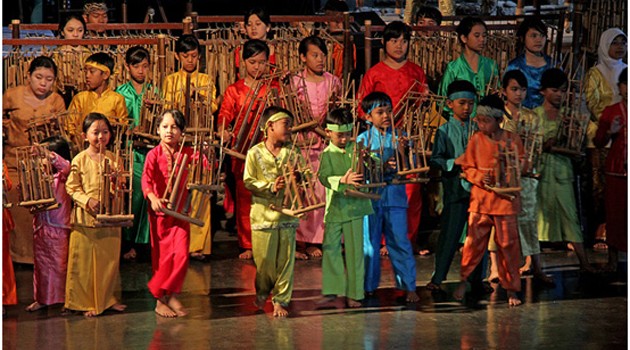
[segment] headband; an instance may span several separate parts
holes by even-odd
[[[372,104],[369,109],[364,113],[369,114],[370,114],[373,109],[380,107],[387,107],[387,106],[391,107],[391,104],[385,103],[386,104],[381,104],[377,102],[376,102]]]
[[[455,99],[460,99],[464,98],[469,99],[474,99],[476,98],[476,94],[472,92],[468,91],[458,91],[448,95],[448,99],[452,101],[457,100]]]
[[[107,5],[104,3],[87,3],[86,5],[85,3],[83,10],[85,14],[89,14],[93,12],[100,11],[108,11]]]
[[[284,119],[288,119],[286,118],[292,119],[292,117],[288,114],[286,112],[280,111],[270,116],[266,123],[265,124],[261,129],[266,137],[266,132],[268,127],[270,123],[278,121]]]
[[[353,125],[352,123],[339,125],[335,124],[330,124],[329,122],[326,126],[327,129],[334,132],[348,132],[352,130],[353,129]]]
[[[476,114],[479,115],[483,115],[491,117],[498,119],[503,118],[504,114],[505,113],[501,110],[490,106],[482,105],[478,105],[480,106],[477,106]]]
[[[100,70],[107,73],[111,73],[110,69],[106,66],[97,62],[92,61],[88,61],[84,64],[87,66],[89,66]]]

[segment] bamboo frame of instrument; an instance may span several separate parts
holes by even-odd
[[[522,173],[520,176],[537,178],[540,177],[540,168],[542,161],[543,139],[543,134],[539,123],[532,121],[525,121],[523,118],[523,111],[520,111],[521,118],[518,127],[518,133],[523,143],[523,147],[527,164],[527,171]]]
[[[355,189],[346,189],[344,192],[345,195],[363,198],[368,198],[374,200],[378,200],[382,197],[374,191],[378,188],[384,187],[388,184],[384,181],[383,161],[381,156],[378,161],[372,158],[370,154],[371,145],[371,141],[368,140],[368,146],[356,141],[359,129],[357,125],[355,116],[352,140],[355,140],[351,168],[356,173],[364,175],[363,183],[355,186]],[[383,154],[382,146],[381,144],[380,154]]]
[[[495,183],[491,186],[486,186],[487,189],[492,191],[511,200],[516,199],[516,194],[522,190],[520,185],[521,169],[521,164],[518,149],[509,138],[503,147],[502,143],[497,145],[497,152],[495,156],[496,161],[493,171]]]
[[[44,153],[34,154],[33,150],[33,146],[27,146],[23,147],[19,147],[15,149],[17,159],[18,173],[19,200],[18,205],[36,211],[46,210],[55,208],[57,203],[54,193],[54,179],[52,165]]]

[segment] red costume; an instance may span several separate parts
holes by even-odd
[[[238,134],[245,119],[244,115],[250,103],[251,96],[248,96],[251,89],[245,84],[245,80],[241,79],[226,89],[217,120],[219,129],[224,124],[226,128],[231,125],[233,132],[232,145],[236,144]],[[239,246],[243,249],[252,249],[250,216],[251,202],[251,192],[245,188],[243,180],[244,168],[244,161],[233,157],[231,159],[231,170],[236,182],[235,197],[236,206],[235,211]],[[247,117],[250,125],[255,125],[260,117],[260,115],[253,115],[259,108],[257,100],[252,106],[251,111]],[[252,127],[247,136],[247,140],[251,140],[250,145],[256,144],[258,140],[252,140],[257,129]],[[267,92],[267,87],[263,86],[258,93],[258,98],[263,98]],[[263,136],[259,133],[258,139]],[[273,87],[277,84],[272,83]]]
[[[3,305],[13,305],[17,304],[17,300],[16,281],[10,251],[10,243],[9,239],[11,231],[14,229],[15,225],[10,212],[8,208],[3,208],[3,215],[2,220],[3,232],[2,243],[3,285],[2,293],[3,301]],[[3,179],[5,183],[3,190],[8,192],[12,187],[12,183],[8,174],[8,169],[5,163],[3,161]]]
[[[422,68],[414,63],[407,61],[400,69],[394,69],[383,62],[376,64],[367,71],[362,80],[358,95],[360,101],[371,92],[378,91],[386,93],[392,100],[393,112],[397,112],[396,107],[401,99],[417,80],[416,91],[421,92],[426,90],[426,79],[425,74]],[[408,225],[408,231],[407,235],[412,244],[415,244],[419,229],[422,210],[422,189],[421,184],[406,184],[406,190],[408,201],[407,217]],[[359,114],[361,117],[364,113],[359,106]]]
[[[485,175],[494,172],[499,143],[505,148],[508,138],[517,148],[520,159],[523,154],[523,147],[519,137],[511,132],[503,131],[500,141],[495,141],[481,132],[475,133],[471,138],[464,154],[457,158],[455,163],[461,166],[466,179],[473,184],[471,191],[469,212],[468,231],[464,246],[461,263],[461,281],[466,280],[480,262],[487,248],[492,227],[495,227],[495,240],[498,248],[497,253],[499,277],[502,287],[509,291],[520,291],[521,287],[519,268],[520,264],[520,247],[517,220],[517,216],[520,211],[520,199],[518,195],[513,201],[490,190],[485,189],[484,180]]]
[[[156,299],[164,296],[181,292],[188,266],[189,257],[190,223],[162,213],[155,213],[149,204],[148,209],[152,251],[152,260],[153,276],[148,284],[149,290]],[[180,164],[184,154],[188,155],[191,161],[193,150],[189,147],[184,147],[181,152],[172,153],[161,144],[148,153],[146,157],[144,170],[142,176],[142,189],[145,199],[150,192],[154,194],[159,198],[163,198],[173,167],[178,168],[185,165]],[[185,193],[185,180],[179,186],[180,197]],[[179,199],[180,204],[178,211],[185,205],[184,200]],[[186,178],[188,170],[184,170],[183,178]]]
[[[606,189],[605,196],[606,222],[606,243],[623,252],[627,252],[627,112],[625,100],[605,108],[600,119],[596,135],[593,141],[597,147],[605,147],[608,142],[612,140],[611,146],[606,159],[605,168]],[[613,135],[608,134],[611,124],[618,115],[622,126],[620,131]]]

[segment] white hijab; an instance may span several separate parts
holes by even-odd
[[[604,78],[613,91],[613,102],[617,102],[620,101],[618,86],[618,81],[619,75],[623,69],[628,66],[620,59],[614,59],[609,56],[609,49],[614,39],[620,35],[627,39],[626,35],[620,28],[610,28],[603,32],[600,38],[598,50],[598,62],[596,67],[602,74]]]

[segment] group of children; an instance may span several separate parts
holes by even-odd
[[[262,115],[242,111],[258,111],[261,96],[279,83],[266,78],[274,47],[265,41],[270,24],[267,14],[251,11],[244,20],[250,38],[239,51],[240,78],[219,99],[208,75],[198,71],[200,47],[195,36],[185,35],[177,40],[175,51],[181,70],[167,77],[161,91],[147,82],[151,55],[142,47],[129,48],[125,63],[132,79],[112,92],[107,83],[114,70],[114,60],[105,53],[94,53],[85,62],[87,90],[76,94],[68,108],[70,117],[66,130],[75,149],[86,142],[87,147],[70,160],[70,146],[62,139],[43,140],[48,147],[34,146],[34,152],[43,152],[55,169],[55,194],[61,208],[36,214],[34,222],[34,300],[28,311],[64,301],[64,307],[93,317],[108,309],[124,311],[118,295],[121,228],[93,227],[99,208],[99,172],[106,158],[116,168],[115,157],[107,148],[113,137],[112,121],[139,124],[144,92],[151,89],[161,94],[170,107],[157,118],[159,145],[134,149],[133,194],[134,228],[128,232],[128,240],[151,242],[153,276],[148,285],[156,301],[155,313],[163,317],[180,317],[188,313],[176,296],[181,292],[190,256],[203,258],[210,246],[210,207],[204,208],[208,222],[203,228],[192,228],[187,222],[163,213],[165,193],[172,170],[201,155],[181,146],[186,125],[182,110],[187,102],[184,92],[196,87],[197,97],[211,101],[211,112],[217,111],[217,132],[228,145],[259,134],[256,130],[240,130],[246,125],[261,125],[262,141],[249,148],[244,161],[236,157],[231,158],[226,182],[234,193],[226,198],[226,210],[234,211],[242,259],[253,259],[256,266],[256,306],[262,309],[272,294],[273,316],[286,317],[292,292],[295,259],[323,255],[322,304],[345,295],[347,307],[360,307],[363,299],[374,294],[380,284],[380,255],[389,254],[398,290],[404,290],[406,303],[417,302],[415,247],[422,209],[421,184],[396,184],[396,153],[412,143],[392,122],[400,101],[409,89],[427,93],[430,86],[422,68],[407,59],[411,29],[398,20],[387,25],[382,35],[386,58],[366,72],[359,89],[360,107],[356,114],[368,125],[353,141],[354,129],[360,127],[349,109],[329,107],[329,101],[342,90],[339,78],[325,71],[326,44],[317,35],[303,39],[298,50],[305,69],[291,80],[325,131],[328,142],[320,138],[304,152],[291,146],[292,112],[276,106],[266,106]],[[593,271],[585,254],[575,206],[571,159],[554,151],[555,136],[562,117],[561,105],[569,83],[563,71],[551,67],[539,46],[546,32],[537,20],[524,22],[519,30],[525,52],[510,65],[534,65],[532,72],[544,67],[539,79],[512,69],[503,75],[501,94],[485,94],[492,78],[499,74],[496,62],[481,55],[486,39],[485,22],[465,17],[456,28],[463,54],[448,65],[438,90],[446,97],[447,121],[437,129],[430,163],[441,171],[443,190],[442,226],[436,250],[435,269],[427,289],[439,292],[459,244],[465,234],[460,280],[453,297],[462,300],[469,280],[474,292],[489,292],[488,285],[483,284],[485,252],[490,249],[499,282],[508,292],[509,305],[519,305],[521,255],[530,257],[533,275],[548,284],[553,281],[541,271],[539,240],[572,242],[583,270]],[[6,127],[5,166],[10,182],[18,181],[13,149],[30,145],[25,133],[30,116],[64,112],[63,99],[51,88],[58,72],[52,59],[38,56],[31,64],[28,84],[4,92],[4,109],[14,108]],[[281,205],[287,179],[283,178],[285,164],[296,157],[309,158],[321,186],[313,191],[326,202],[325,209],[311,212],[301,221],[269,208]],[[613,140],[611,157],[626,151],[626,80],[620,80],[618,90],[624,101],[605,110],[596,139],[598,146]],[[494,191],[496,156],[499,149],[515,149],[523,164],[520,194],[506,195]],[[368,180],[352,166],[367,156],[382,167],[384,186],[377,189],[378,200],[353,195],[352,190]],[[539,132],[544,144],[540,169],[527,159],[520,136],[525,130]],[[619,182],[625,188],[625,163],[614,157],[607,166],[611,183]],[[625,241],[615,244],[611,252],[625,251]],[[296,251],[296,238],[307,244],[304,251]],[[530,91],[543,97],[529,105]],[[4,237],[12,228],[5,216]],[[615,230],[622,232],[626,227],[618,222]]]

